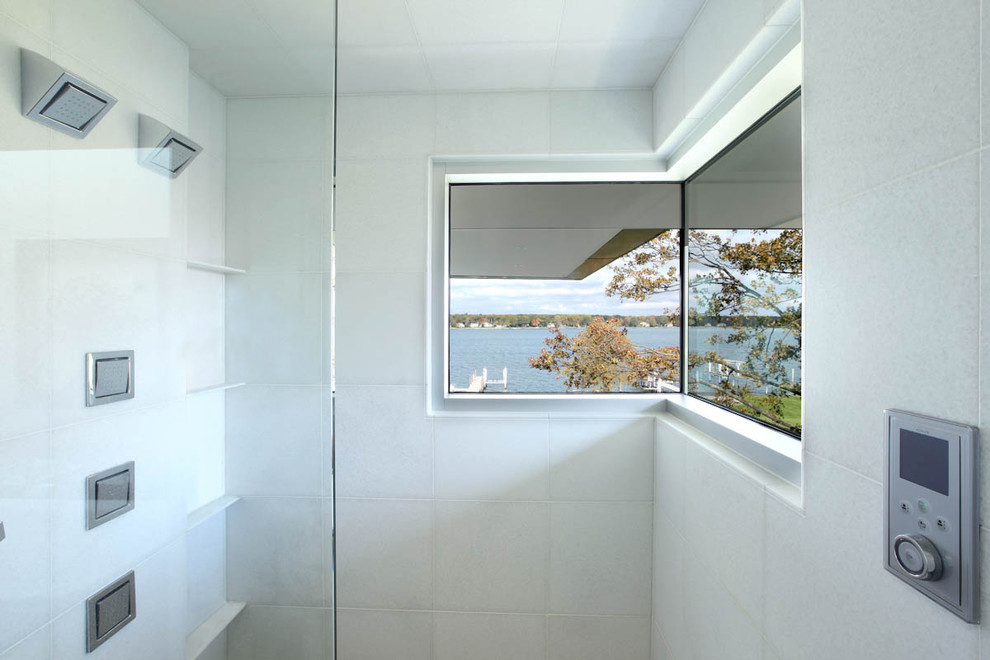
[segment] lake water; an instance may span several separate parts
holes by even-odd
[[[461,329],[451,328],[450,333],[451,384],[456,387],[466,387],[473,373],[480,375],[487,366],[489,379],[501,379],[503,367],[508,369],[508,392],[523,392],[558,393],[567,391],[562,382],[552,373],[531,368],[528,360],[539,355],[549,334],[546,328],[481,329]],[[676,346],[680,344],[680,328],[629,328],[628,337],[638,346],[649,348]],[[690,341],[699,350],[709,350],[706,343],[713,335],[728,336],[732,330],[724,328],[697,328],[690,331]],[[747,348],[741,345],[720,343],[717,350],[727,359],[743,359]],[[800,364],[787,364],[788,371],[794,369],[795,379],[800,379]],[[571,337],[581,331],[575,328],[564,328],[562,332]],[[698,374],[703,381],[706,374]],[[503,391],[499,388],[488,391]]]

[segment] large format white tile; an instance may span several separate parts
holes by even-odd
[[[176,446],[176,452],[181,454],[191,472],[186,506],[188,513],[201,507],[225,494],[225,391],[219,390],[197,394],[186,399],[185,410],[184,444]]]
[[[224,264],[226,172],[226,160],[210,152],[205,152],[193,162],[188,171],[188,207],[186,257],[191,260],[216,264]]]
[[[237,495],[298,496],[320,496],[322,487],[322,389],[318,387],[262,386],[248,385],[228,392],[226,407],[226,481],[228,493]]]
[[[804,436],[806,450],[833,460],[878,481],[882,478],[882,410],[897,408],[973,424],[978,420],[979,336],[979,202],[978,159],[973,155],[894,183],[822,211],[811,211],[806,219],[805,279],[815,287],[808,294],[815,302],[806,309],[804,344],[806,402]],[[877,313],[877,301],[883,301],[883,313]],[[839,257],[844,267],[834,267]]]
[[[406,660],[432,660],[432,613],[421,612],[354,610],[341,609],[337,611],[338,656],[350,660],[381,660],[399,658]]]
[[[183,353],[185,368],[185,383],[187,391],[210,387],[223,383],[225,376],[224,354],[225,342],[224,324],[225,320],[225,289],[223,276],[216,273],[188,268],[183,275],[183,293],[182,308],[185,324]]]
[[[440,154],[510,154],[515,156],[531,154],[548,154],[550,148],[549,125],[549,93],[449,94],[437,96],[436,152]]]
[[[186,582],[185,543],[180,539],[164,548],[134,568],[138,616],[92,654],[86,654],[85,602],[80,602],[54,621],[52,645],[53,657],[62,660],[131,660],[138,657],[147,660],[174,660],[184,656],[186,613]],[[128,571],[123,570],[104,581],[108,584]]]
[[[416,46],[342,46],[338,51],[338,94],[356,94],[382,92],[427,92],[432,89],[433,83],[422,51]]]
[[[228,630],[228,657],[232,660],[278,660],[291,658],[295,660],[328,660],[327,628],[326,610],[315,608],[285,607],[274,607],[251,604],[233,621]]]
[[[549,594],[549,612],[559,614],[594,614],[649,615],[651,609],[652,503],[553,503],[551,507],[551,544]]]
[[[409,15],[404,0],[341,0],[337,3],[339,14],[339,42],[341,46],[392,46],[396,45],[417,46],[417,38]]]
[[[5,283],[0,289],[0,342],[5,348],[4,368],[0,372],[0,439],[39,431],[49,426],[51,418],[51,337],[49,295],[50,271],[50,243],[48,239],[15,231],[0,229],[0,282]]]
[[[979,631],[932,602],[882,569],[882,486],[806,452],[805,457],[805,516],[772,498],[767,498],[767,567],[765,590],[765,632],[771,644],[788,660],[829,657],[899,657],[910,655],[974,660],[978,655]],[[841,543],[835,541],[836,530],[841,530]]]
[[[397,96],[342,96],[337,101],[338,125],[343,128],[338,135],[337,160],[380,158],[425,157],[434,150],[436,105],[433,95],[401,95]]]
[[[516,615],[452,613],[436,613],[434,627],[434,659],[439,660],[459,660],[467,658],[474,660],[546,660],[546,617],[539,615]]]
[[[560,43],[557,48],[552,77],[552,89],[609,89],[652,88],[678,44],[680,39],[651,39],[647,41],[602,42],[596,41],[586,42]]]
[[[547,504],[538,503],[437,502],[436,559],[436,607],[441,610],[527,613],[544,611],[546,600],[547,555],[548,551]]]
[[[809,212],[850,196],[891,179],[916,172],[979,146],[980,32],[979,1],[962,0],[949,8],[943,5],[907,6],[899,3],[884,8],[878,21],[878,7],[852,0],[822,3],[808,2],[804,6],[805,162],[805,205]]]
[[[623,41],[664,38],[680,39],[703,4],[703,0],[616,0],[608,5],[607,12],[597,0],[566,0],[564,15],[559,34],[561,41]]]
[[[655,506],[671,520],[677,529],[684,530],[685,500],[685,461],[687,439],[674,425],[668,416],[665,415],[657,419],[655,457],[655,485],[654,500]]]
[[[589,91],[557,92],[551,93],[550,149],[553,154],[591,153],[611,154],[616,153],[653,153],[653,104],[652,93],[647,90],[628,91]]]
[[[331,110],[329,102],[325,97],[278,97],[276,98],[232,99],[227,102],[227,155],[230,160],[319,160],[329,158],[325,146]]]
[[[191,468],[179,448],[185,425],[184,405],[179,402],[57,429],[53,432],[52,453],[53,496],[52,527],[52,568],[53,614],[57,615],[125,572],[139,562],[183,534],[186,528],[187,494],[190,488]],[[135,509],[92,530],[86,530],[85,477],[129,461],[135,461]]]
[[[714,572],[732,595],[754,621],[761,622],[763,611],[763,596],[765,533],[764,522],[764,492],[761,486],[726,465],[703,448],[692,443],[686,443],[686,471],[684,481],[686,503],[684,533],[692,554]]]
[[[545,0],[538,2],[527,0],[506,0],[496,3],[491,3],[484,0],[410,0],[408,4],[419,39],[425,45],[446,44],[553,42],[556,38],[563,8],[564,0]]]
[[[980,322],[981,334],[984,328],[990,328],[990,233],[981,229],[980,238],[980,266],[981,280],[980,289],[981,293],[980,306],[981,313]],[[990,431],[990,369],[980,369],[980,409],[981,433],[985,439]],[[981,225],[985,226],[990,213],[990,151],[984,151],[981,155]],[[980,455],[981,461],[981,492],[989,492],[990,482],[990,452],[982,451]],[[990,342],[980,341],[980,365],[990,364]],[[982,508],[980,521],[990,522],[990,502]],[[990,649],[986,655],[990,659]]]
[[[227,280],[226,335],[227,381],[266,384],[318,384],[322,382],[322,353],[323,277],[318,274],[241,275]]]
[[[5,14],[28,28],[41,37],[50,38],[51,31],[52,0],[0,0],[0,14]]]
[[[245,498],[227,510],[227,594],[229,600],[274,605],[322,607],[325,603],[323,565],[324,543],[329,534],[324,534],[321,501],[315,498]]]
[[[222,160],[226,150],[226,98],[218,91],[197,74],[190,72],[189,79],[189,135],[203,147],[203,153]]]
[[[425,359],[426,275],[421,273],[338,273],[336,280],[336,379],[340,385],[421,385],[425,383]]]
[[[337,552],[337,606],[344,607],[378,609],[431,609],[433,604],[433,503],[427,501],[369,500],[338,499],[335,509]]]
[[[654,123],[654,146],[658,149],[671,135],[684,119],[687,110],[685,98],[685,57],[683,48],[679,48],[672,56],[656,83],[654,87],[653,117]]]
[[[672,658],[690,657],[692,640],[687,634],[685,628],[685,596],[684,545],[682,539],[667,516],[657,508],[654,518],[652,608],[654,626],[658,628]]]
[[[151,102],[166,115],[174,118],[185,117],[188,106],[188,83],[189,60],[187,46],[136,3],[129,0],[54,0],[53,32],[55,45],[74,57],[84,60],[100,71]]]
[[[546,419],[515,420],[471,418],[442,418],[435,421],[436,463],[436,494],[438,498],[480,500],[544,500],[548,498],[548,424]]]
[[[510,90],[547,89],[550,85],[555,48],[553,43],[481,43],[477,44],[426,46],[424,51],[436,88],[441,91]]]
[[[684,80],[685,110],[690,110],[729,67],[764,25],[763,0],[710,0],[700,12],[683,41],[685,76]]]
[[[225,515],[216,515],[188,532],[186,539],[187,567],[187,613],[185,633],[189,634],[205,621],[209,616],[226,603],[226,572],[225,563],[226,547],[225,542],[226,528]]]
[[[20,48],[27,48],[47,57],[51,55],[51,44],[0,10],[0,92],[8,101],[0,106],[0,171],[4,182],[18,183],[14,187],[0,186],[0,193],[5,211],[0,222],[7,224],[11,222],[8,211],[36,208],[33,218],[46,226],[47,198],[49,179],[39,177],[37,172],[18,170],[31,164],[36,168],[42,163],[47,163],[52,131],[41,124],[26,119],[23,115],[20,101],[21,85]],[[23,16],[49,4],[51,0],[0,0],[0,6],[9,12],[14,4],[18,6],[15,12]]]
[[[550,424],[550,495],[555,500],[637,500],[652,501],[654,478],[653,472],[655,435],[655,420],[650,417],[635,419],[580,419],[552,418]]]
[[[3,587],[0,603],[0,651],[6,649],[46,623],[51,616],[50,483],[50,449],[49,434],[45,432],[0,441],[0,465],[4,466],[0,484],[0,520],[4,525],[7,538],[0,543],[0,583]]]
[[[227,166],[227,191],[226,256],[229,262],[252,272],[321,271],[324,209],[324,165],[322,161],[280,162],[234,161]]]
[[[683,602],[685,626],[684,634],[690,645],[692,657],[701,660],[721,660],[729,657],[740,660],[762,660],[762,640],[760,632],[748,616],[708,569],[687,552],[684,556],[684,579],[685,585]]]
[[[640,617],[550,616],[548,622],[549,660],[598,660],[602,658],[613,660],[651,660],[651,625],[649,617]]]
[[[98,243],[122,250],[180,259],[186,250],[185,230],[188,211],[188,178],[173,179],[136,165],[137,151],[133,145],[134,123],[111,113],[87,139],[95,139],[99,130],[106,127],[108,141],[126,140],[126,146],[109,145],[84,149],[75,138],[59,134],[56,140],[57,150],[52,152],[52,180],[56,182],[51,194],[51,230],[55,237]],[[118,137],[110,129],[117,129],[125,134]],[[73,141],[63,146],[57,142]]]
[[[52,660],[51,651],[51,625],[46,625],[5,652],[0,652],[0,660]]]
[[[108,248],[66,241],[55,241],[52,250],[52,319],[54,355],[53,370],[52,418],[55,425],[93,419],[167,401],[180,399],[184,394],[182,343],[184,332],[180,298],[185,268],[179,263],[125,253]],[[83,395],[85,353],[115,350],[135,350],[134,398],[99,407],[86,408]]]
[[[336,268],[338,272],[374,271],[379,272],[425,272],[427,260],[427,224],[425,216],[427,188],[427,167],[422,159],[390,161],[362,161],[342,162],[338,165],[336,179],[336,204],[334,209]]]
[[[338,497],[385,497],[428,498],[433,496],[433,420],[425,416],[426,394],[422,387],[362,387],[345,386],[337,388],[336,399],[335,443],[336,451],[336,493]]]

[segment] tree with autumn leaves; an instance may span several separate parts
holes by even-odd
[[[688,242],[690,271],[688,279],[693,314],[705,315],[730,331],[711,335],[707,346],[691,346],[688,361],[690,387],[713,401],[767,421],[790,432],[800,433],[800,418],[788,413],[801,396],[800,382],[791,383],[786,364],[801,360],[801,317],[802,231],[801,230],[689,231]],[[597,318],[585,330],[571,338],[553,328],[540,355],[529,360],[532,367],[558,374],[568,388],[607,392],[659,378],[675,382],[679,379],[680,351],[676,347],[655,349],[636,346],[617,323]],[[605,294],[624,300],[642,302],[662,293],[680,293],[680,231],[667,231],[611,266],[613,275]],[[722,343],[737,345],[745,350],[742,360],[727,360],[718,349]],[[715,377],[701,382],[692,375],[697,369],[708,369],[713,364]]]

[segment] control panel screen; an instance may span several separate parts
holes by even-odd
[[[949,494],[949,443],[945,440],[909,430],[900,429],[900,478],[945,495]]]

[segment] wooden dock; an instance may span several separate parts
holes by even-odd
[[[488,377],[488,372],[487,368],[483,368],[481,377],[476,372],[472,374],[469,385],[464,388],[456,387],[452,385],[449,390],[453,393],[482,393],[488,390],[489,386],[502,386],[503,390],[507,390],[507,368],[502,368],[502,380],[490,380]]]

